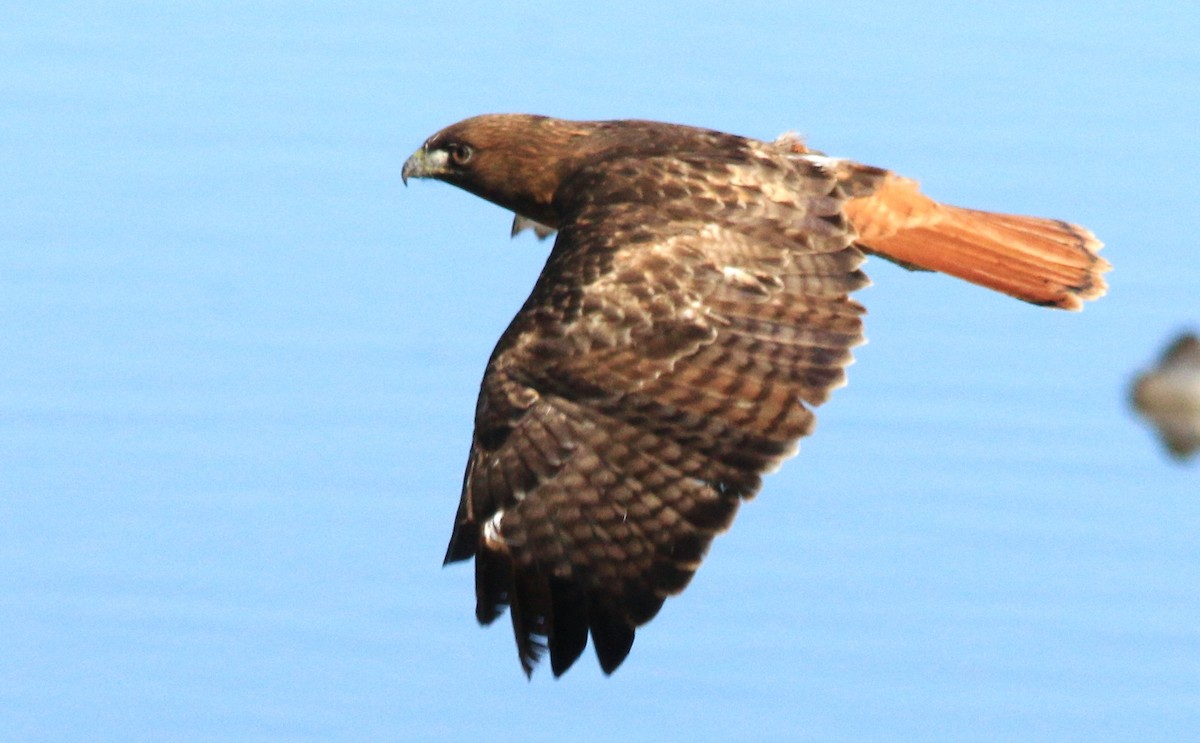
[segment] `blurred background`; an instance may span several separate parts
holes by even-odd
[[[681,10],[642,1],[570,8],[558,3],[43,2],[0,11],[0,738],[5,741],[662,740],[966,741],[1200,740],[1200,467],[1173,461],[1129,408],[1127,386],[1173,336],[1200,323],[1197,190],[1200,159],[1200,8],[1101,2],[979,4],[696,2]],[[935,198],[966,206],[1057,217],[1089,226],[1108,246],[1110,295],[1077,314],[1037,309],[950,279],[870,261],[868,338],[844,388],[821,410],[819,428],[718,541],[689,589],[640,632],[629,660],[606,679],[589,653],[562,679],[521,675],[506,619],[484,632],[474,623],[471,568],[440,565],[459,493],[478,382],[492,345],[533,284],[549,245],[508,235],[510,214],[440,183],[400,184],[400,164],[432,132],[469,114],[528,111],[572,118],[654,118],[769,138],[794,129],[816,148],[913,176]]]

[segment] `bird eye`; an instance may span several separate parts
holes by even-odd
[[[448,152],[451,160],[457,165],[463,165],[467,163],[473,155],[473,149],[468,145],[460,143],[456,143],[448,146]]]

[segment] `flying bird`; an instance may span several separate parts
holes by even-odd
[[[1156,430],[1165,448],[1177,460],[1187,460],[1200,451],[1200,336],[1194,333],[1182,333],[1166,348],[1156,366],[1143,372],[1136,377],[1130,391],[1130,398],[1134,407]]]
[[[591,640],[603,672],[612,673],[629,654],[637,628],[654,618],[666,598],[685,589],[715,535],[729,528],[739,504],[759,491],[761,478],[797,451],[797,440],[814,430],[813,409],[843,383],[852,348],[862,342],[862,308],[849,294],[869,283],[860,266],[871,253],[913,269],[941,271],[1037,305],[1075,310],[1106,291],[1099,242],[1087,229],[1058,220],[990,213],[941,204],[921,194],[916,183],[888,171],[812,151],[795,135],[768,142],[683,125],[631,120],[585,122],[505,113],[469,118],[433,134],[403,165],[402,179],[434,177],[515,212],[514,233],[525,226],[558,236],[532,292],[497,344],[484,373],[461,498],[444,562],[474,558],[477,620],[485,626],[509,609],[521,665],[527,676],[547,650],[555,677],[567,671]]]

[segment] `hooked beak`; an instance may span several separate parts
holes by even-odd
[[[447,153],[441,150],[435,150],[431,152],[424,146],[414,153],[404,164],[402,170],[402,180],[406,186],[409,178],[422,178],[435,177],[445,172],[448,157]]]

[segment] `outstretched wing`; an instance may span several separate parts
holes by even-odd
[[[531,296],[505,333],[488,364],[477,408],[476,428],[447,561],[476,557],[477,619],[488,624],[509,607],[522,666],[528,674],[547,647],[555,676],[564,672],[583,652],[589,633],[604,672],[612,672],[628,654],[636,627],[652,619],[667,596],[684,589],[716,534],[729,527],[740,501],[758,491],[761,475],[795,452],[796,440],[813,430],[813,407],[842,383],[851,348],[862,341],[860,306],[847,295],[867,283],[843,207],[846,199],[873,186],[882,171],[837,172],[826,162],[757,143],[726,158],[654,158],[605,163],[603,169],[582,172],[562,195],[564,220],[549,260]]]

